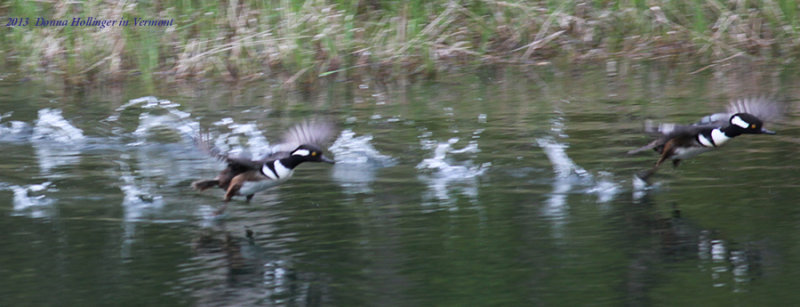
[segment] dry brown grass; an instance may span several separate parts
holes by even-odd
[[[432,1],[382,2],[365,0],[333,1],[314,0],[298,1],[283,0],[258,2],[231,0],[221,4],[210,1],[193,1],[194,7],[158,3],[151,7],[138,2],[92,1],[84,3],[43,0],[29,4],[10,3],[0,6],[0,15],[68,19],[74,17],[175,19],[176,26],[164,28],[110,27],[103,29],[67,27],[39,27],[9,28],[2,37],[3,45],[0,49],[6,65],[27,76],[59,75],[72,84],[124,79],[133,74],[150,79],[181,81],[209,78],[244,80],[278,77],[288,86],[315,81],[320,78],[355,78],[367,75],[372,78],[389,79],[417,74],[432,75],[458,66],[492,64],[542,65],[555,58],[578,62],[614,59],[692,61],[700,65],[714,65],[740,57],[776,60],[792,64],[800,51],[800,39],[796,17],[797,3],[783,0],[743,1],[739,0],[673,1],[568,1],[550,7],[547,1]]]

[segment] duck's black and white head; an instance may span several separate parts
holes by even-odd
[[[755,116],[751,114],[747,113],[736,113],[731,116],[729,121],[730,125],[726,129],[726,134],[768,134],[772,135],[776,134],[776,132],[763,128],[763,124],[762,120]]]
[[[294,150],[290,153],[290,157],[295,159],[299,159],[299,162],[324,162],[334,164],[334,160],[331,159],[323,155],[323,151],[318,147],[314,145],[310,144],[304,144],[299,146]]]

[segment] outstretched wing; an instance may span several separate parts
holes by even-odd
[[[209,142],[209,135],[203,135],[201,134],[193,137],[194,144],[199,149],[210,156],[220,161],[225,162],[234,169],[243,171],[260,169],[262,163],[249,159],[240,157],[232,156],[224,152]]]
[[[683,125],[672,123],[657,123],[651,120],[645,120],[644,125],[644,130],[647,134],[660,136],[661,135],[668,135],[677,129],[678,130],[682,129],[687,125]]]
[[[275,147],[275,151],[267,156],[257,160],[229,155],[210,143],[208,139],[208,135],[200,135],[193,137],[195,145],[202,151],[218,160],[228,163],[231,167],[241,170],[259,169],[265,161],[280,159],[287,157],[291,151],[304,144],[310,144],[322,147],[332,140],[336,133],[335,125],[327,121],[317,119],[315,120],[306,120],[290,128],[284,135],[283,142]]]
[[[646,145],[636,149],[628,151],[627,154],[630,155],[638,153],[644,151],[654,149],[663,145],[668,140],[667,136],[675,130],[675,128],[681,125],[670,123],[657,123],[652,120],[647,119],[644,123],[644,132],[648,134],[656,137],[654,140]]]
[[[644,129],[646,133],[657,136],[655,140],[642,147],[629,151],[628,154],[635,154],[650,149],[660,150],[668,140],[673,138],[686,139],[705,129],[710,129],[727,126],[732,115],[738,113],[748,113],[757,117],[765,122],[774,121],[779,119],[785,111],[785,105],[764,96],[758,97],[745,98],[731,101],[724,112],[712,114],[704,117],[694,124],[688,125],[684,125],[669,123],[656,123],[650,120],[645,121],[645,125]]]
[[[306,120],[290,128],[283,136],[283,141],[278,147],[278,152],[272,156],[283,152],[289,152],[304,144],[310,144],[322,147],[331,141],[336,134],[336,128],[331,122],[320,119],[315,119],[311,120]]]
[[[210,143],[210,135],[202,133],[192,137],[193,142],[196,147],[203,152],[208,155],[218,160],[222,161],[226,161],[228,157],[227,154],[223,153],[219,148]]]
[[[740,113],[747,113],[755,116],[764,122],[772,122],[780,119],[785,112],[785,105],[773,99],[768,98],[764,95],[759,97],[752,97],[732,100],[726,108],[726,112],[717,113],[706,116],[702,118],[694,125],[710,125],[727,126],[730,118],[733,114]]]
[[[732,115],[738,113],[748,113],[757,117],[764,122],[769,122],[778,120],[785,112],[785,105],[776,101],[776,100],[762,96],[758,97],[746,98],[732,101],[727,108],[727,112]]]
[[[660,124],[651,129],[650,133],[658,133],[658,137],[656,139],[644,146],[627,152],[629,155],[638,153],[647,150],[654,149],[660,153],[665,143],[672,139],[680,140],[680,142],[691,141],[699,133],[704,130],[715,128],[717,126],[711,125],[689,125],[667,124]]]

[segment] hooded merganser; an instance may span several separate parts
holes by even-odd
[[[191,186],[200,191],[217,186],[227,191],[223,199],[227,202],[235,195],[245,196],[247,201],[251,200],[255,193],[263,190],[288,180],[293,174],[295,167],[304,162],[324,162],[333,164],[334,161],[324,156],[320,146],[331,139],[335,130],[331,124],[319,121],[313,122],[306,121],[291,128],[284,137],[284,142],[278,146],[278,151],[260,160],[252,160],[247,158],[235,157],[222,153],[220,150],[199,137],[194,140],[198,147],[212,156],[227,163],[227,167],[214,179],[194,181]],[[224,206],[219,211],[224,211]]]
[[[654,125],[648,121],[645,125],[645,130],[649,133],[658,135],[657,139],[642,147],[628,152],[628,154],[634,154],[648,149],[652,149],[661,155],[653,168],[636,175],[644,180],[656,172],[659,166],[668,159],[672,160],[673,166],[677,167],[682,159],[686,159],[711,150],[723,145],[731,139],[742,134],[768,134],[772,135],[777,134],[762,127],[765,120],[773,120],[780,116],[781,108],[779,104],[765,98],[752,98],[732,101],[724,113],[718,113],[703,117],[699,122],[689,125],[666,124]]]

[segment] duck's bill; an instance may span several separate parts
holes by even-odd
[[[776,133],[777,132],[773,131],[763,128],[761,128],[761,133],[764,134],[775,135]]]
[[[321,155],[321,161],[324,162],[332,164],[335,164],[335,161],[323,155],[322,157]]]

